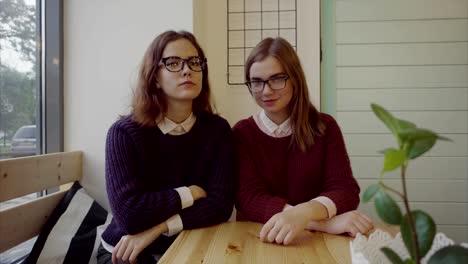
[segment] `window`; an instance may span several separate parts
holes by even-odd
[[[39,97],[40,77],[40,57],[38,41],[40,41],[40,9],[35,0],[1,0],[0,5],[0,159],[5,158],[29,155],[40,153],[39,141],[37,130],[41,126],[38,122]],[[13,145],[15,139],[16,146]]]
[[[62,10],[63,0],[0,0],[0,159],[10,158],[63,151],[63,102],[62,25]],[[0,259],[8,262],[18,260],[25,251],[21,245],[1,254]],[[41,195],[36,193],[0,203],[0,211]],[[29,248],[31,243],[25,242]]]

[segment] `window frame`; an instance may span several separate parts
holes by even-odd
[[[41,7],[41,14],[37,16],[40,21],[40,26],[36,36],[41,40],[41,45],[42,49],[39,49],[39,62],[36,67],[39,67],[40,77],[37,83],[38,87],[37,92],[39,96],[37,113],[36,117],[39,129],[39,136],[38,153],[44,154],[64,151],[64,113],[63,65],[63,0],[48,0],[46,1],[36,0],[36,4]]]

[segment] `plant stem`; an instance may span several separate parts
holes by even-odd
[[[395,194],[402,198],[403,201],[404,199],[405,198],[403,194],[396,190],[386,185],[382,182],[379,182],[379,183],[382,187]]]
[[[405,177],[407,165],[408,165],[407,161],[405,161],[401,168],[402,183],[403,191],[403,199],[410,225],[412,235],[413,239],[413,245],[415,252],[415,259],[416,263],[420,263],[420,262],[419,241],[418,241],[414,220],[412,216],[408,200]]]

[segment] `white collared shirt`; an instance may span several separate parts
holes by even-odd
[[[275,124],[274,122],[269,119],[264,110],[261,110],[261,111],[254,115],[253,117],[258,127],[266,134],[270,136],[279,138],[288,136],[292,134],[292,129],[290,123],[290,118],[288,118],[279,125]]]
[[[270,120],[263,109],[252,117],[255,122],[262,132],[272,137],[278,138],[285,137],[292,135],[292,129],[290,121],[290,117],[289,117],[279,125],[275,124],[271,119]],[[328,214],[328,218],[335,216],[337,211],[335,203],[329,198],[324,196],[320,196],[313,199],[312,200],[319,202],[325,206],[327,210]],[[293,207],[292,205],[286,204],[283,211],[287,210]]]
[[[161,121],[157,123],[157,124],[159,128],[162,132],[163,134],[178,135],[182,135],[189,132],[195,123],[196,119],[196,117],[192,112],[183,122],[178,124],[166,117]]]

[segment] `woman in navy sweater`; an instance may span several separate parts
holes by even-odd
[[[192,34],[188,32],[167,31],[155,38],[145,53],[139,73],[138,82],[133,98],[131,114],[118,120],[108,131],[106,146],[106,185],[111,208],[114,218],[102,236],[101,245],[98,255],[98,263],[115,263],[119,261],[126,261],[142,263],[154,263],[153,255],[161,255],[170,245],[181,230],[199,228],[224,222],[230,217],[234,201],[231,130],[226,120],[214,114],[210,99],[210,87],[208,81],[208,68],[203,51]]]

